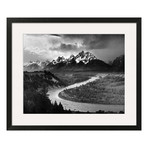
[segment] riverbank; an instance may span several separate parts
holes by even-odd
[[[92,82],[90,82],[84,85],[82,85],[78,87],[66,89],[59,93],[59,97],[63,99],[72,101],[77,102],[87,103],[102,104],[120,105],[124,105],[124,74],[118,75],[111,74],[101,79],[98,79]]]
[[[64,108],[64,109],[69,110],[69,109],[73,111],[87,112],[92,113],[97,113],[95,112],[100,113],[124,113],[124,105],[117,105],[107,104],[109,105],[105,104],[95,104],[91,103],[75,102],[70,100],[62,99],[63,98],[59,97],[59,93],[65,90],[65,89],[69,89],[81,86],[82,85],[84,85],[90,82],[92,82],[96,80],[104,77],[108,75],[107,73],[98,73],[97,75],[92,77],[88,80],[83,82],[73,84],[69,86],[61,88],[49,90],[48,92],[49,96],[49,98],[54,104],[55,100],[58,104],[61,103]],[[114,75],[118,75],[120,74],[116,74]],[[122,73],[121,75],[123,75]]]

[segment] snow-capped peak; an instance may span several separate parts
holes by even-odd
[[[47,60],[44,62],[37,60],[35,61],[31,61],[27,63],[24,63],[24,66],[27,67],[33,65],[37,65],[41,67],[45,67],[44,66],[49,64],[51,62]]]
[[[76,63],[79,63],[81,61],[85,64],[86,64],[90,61],[96,59],[97,59],[92,53],[88,52],[85,52],[83,51],[81,52],[77,55],[75,61],[76,59]]]
[[[75,56],[72,54],[69,59],[73,59]]]
[[[59,56],[57,59],[52,61],[51,63],[54,65],[58,64],[56,63],[66,62],[66,60],[63,56]]]
[[[71,61],[71,60],[75,59],[75,56],[72,54],[67,60],[67,61]]]
[[[89,63],[91,60],[95,60],[97,59],[92,53],[88,52],[81,51],[81,52],[76,55],[77,56],[72,55],[67,59],[66,60],[63,56],[59,56],[56,60],[54,60],[51,62],[47,60],[43,62],[38,60],[36,61],[30,61],[29,63],[25,63],[24,66],[25,67],[34,67],[32,66],[36,67],[39,67],[43,69],[44,67],[49,66],[55,65],[59,63],[65,63],[67,65],[73,63],[77,63],[81,62],[85,64]]]
[[[63,56],[59,56],[56,61],[58,63],[67,61],[66,60]]]
[[[57,63],[54,59],[51,63],[54,65]]]

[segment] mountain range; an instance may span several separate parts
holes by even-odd
[[[113,69],[117,71],[123,71],[124,65],[124,56],[118,57],[112,62],[112,65],[110,65],[99,59],[95,57],[92,53],[88,52],[81,51],[81,52],[76,55],[77,56],[72,55],[68,58],[67,59],[62,56],[58,57],[57,59],[52,61],[48,61],[48,60],[44,62],[38,61],[32,62],[32,61],[26,64],[24,64],[24,71],[29,71],[27,72],[34,71],[41,71],[43,70],[58,71],[62,70],[67,71],[77,71],[90,70],[103,72],[104,71],[112,71]]]

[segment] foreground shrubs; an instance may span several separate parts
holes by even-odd
[[[24,91],[24,113],[70,113],[71,111],[64,110],[64,109],[61,103],[59,104],[56,103],[52,104],[48,97],[43,93],[40,92],[40,93],[33,89],[28,89]]]
[[[32,74],[26,73],[24,75],[24,113],[71,113],[71,111],[69,110],[64,110],[64,109],[61,103],[59,104],[56,103],[52,104],[46,93],[47,93],[49,85],[50,86],[62,85],[62,83],[53,83],[52,79],[52,75],[48,73],[45,71],[42,75],[36,74],[30,75]]]

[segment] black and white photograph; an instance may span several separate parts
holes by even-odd
[[[23,34],[23,79],[24,83],[23,85],[24,93],[23,110],[24,114],[65,114],[69,113],[74,114],[80,114],[84,113],[89,114],[125,114],[125,82],[124,78],[125,40],[125,34]]]
[[[11,148],[31,148],[40,148],[49,146],[55,148],[92,148],[97,147],[110,148],[147,147],[148,128],[147,107],[148,101],[147,97],[148,77],[148,52],[147,47],[148,19],[147,12],[148,10],[146,1],[132,1],[126,0],[122,2],[117,0],[109,1],[101,1],[95,0],[91,1],[79,0],[73,1],[63,0],[65,1],[55,0],[51,1],[47,0],[37,2],[28,0],[22,1],[15,0],[11,1],[6,0],[1,3],[0,15],[1,29],[0,37],[1,35],[1,77],[1,105],[0,110],[1,116],[0,129],[1,140],[0,147]]]
[[[7,74],[8,84],[7,90],[8,94],[7,101],[7,127],[11,130],[19,129],[32,130],[119,130],[137,130],[141,129],[141,78],[140,60],[141,52],[141,18],[135,18],[75,18],[8,18],[7,28],[8,32],[7,41],[7,47],[8,70]]]

